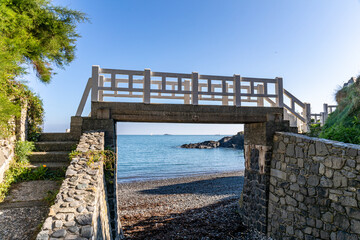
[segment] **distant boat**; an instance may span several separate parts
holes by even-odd
[[[164,134],[165,135],[172,135],[170,134],[166,134],[168,133]]]

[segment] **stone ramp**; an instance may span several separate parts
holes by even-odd
[[[2,203],[0,203],[0,239],[5,240],[9,239],[14,240],[18,239],[25,240],[35,239],[36,235],[40,228],[48,213],[48,208],[47,202],[43,200],[48,194],[49,191],[55,191],[59,189],[59,183],[55,181],[43,180],[36,181],[24,182],[13,185],[8,195]]]

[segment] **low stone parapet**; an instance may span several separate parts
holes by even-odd
[[[71,162],[66,172],[66,176],[56,197],[55,204],[51,206],[48,217],[45,221],[37,238],[38,239],[62,238],[67,239],[112,239],[112,234],[110,228],[109,208],[107,204],[106,184],[104,174],[104,166],[102,160],[93,162],[87,157],[74,157]],[[104,132],[86,132],[81,136],[80,141],[77,147],[76,151],[86,152],[90,150],[104,150]]]
[[[314,138],[292,133],[275,133],[274,144],[270,173],[269,203],[268,212],[268,235],[275,239],[329,239],[333,240],[348,239],[360,239],[360,145],[348,144],[322,139]]]

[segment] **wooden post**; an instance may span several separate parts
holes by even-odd
[[[143,91],[144,89],[143,96],[143,102],[146,104],[150,104],[150,92],[151,76],[151,70],[149,69],[145,69],[144,72],[144,82]]]
[[[99,79],[100,67],[97,65],[93,65],[92,68],[92,78],[91,101],[98,101],[98,89]]]
[[[234,82],[235,90],[234,88],[235,94],[234,92],[235,103],[236,107],[240,107],[241,105],[241,76],[235,74],[234,77]]]
[[[279,77],[276,77],[277,82],[276,86],[277,102],[278,107],[283,107],[283,79]]]
[[[196,72],[192,72],[192,105],[198,105],[198,84],[199,74]]]

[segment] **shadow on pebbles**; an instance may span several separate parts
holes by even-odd
[[[118,195],[119,213],[124,233],[126,239],[204,239],[219,239],[223,240],[232,239],[268,239],[258,233],[249,231],[241,224],[241,220],[238,213],[238,203],[244,180],[242,171],[190,177],[160,180],[156,181],[124,183],[118,185]]]

